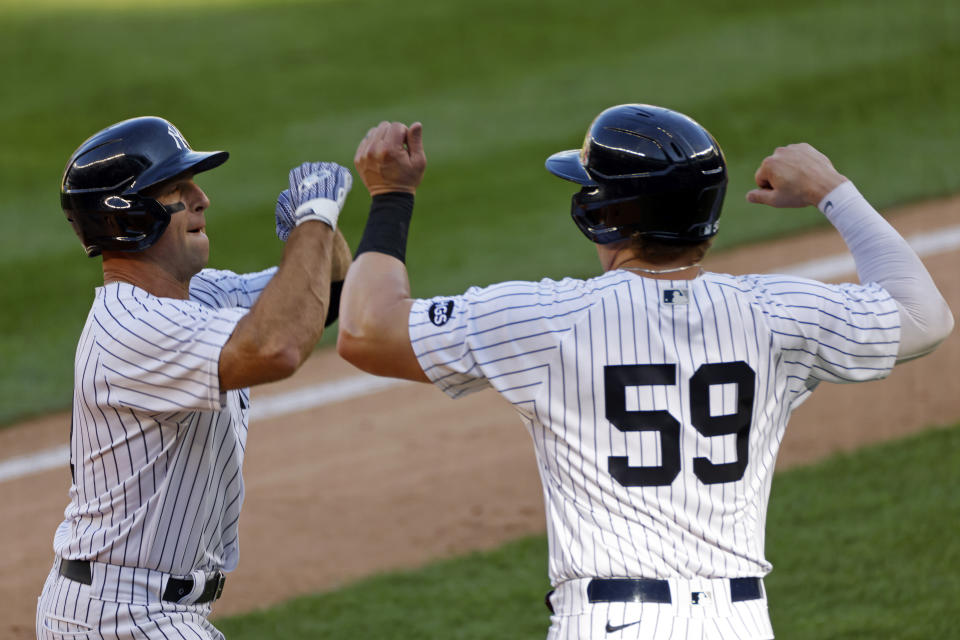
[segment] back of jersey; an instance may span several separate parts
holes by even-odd
[[[777,354],[773,335],[749,297],[705,277],[691,281],[668,281],[633,277],[604,294],[561,341],[557,355],[563,386],[541,402],[550,406],[552,418],[543,435],[542,470],[549,508],[557,578],[631,576],[670,577],[763,575],[767,569],[762,560],[764,512],[772,468],[787,412],[775,412],[786,392],[785,381],[771,374]]]
[[[766,510],[776,456],[789,414],[821,380],[856,381],[885,376],[895,363],[900,321],[890,296],[879,287],[837,286],[782,276],[731,276],[707,273],[693,280],[656,280],[617,270],[587,281],[508,283],[470,292],[445,303],[450,323],[417,322],[418,313],[427,317],[427,300],[416,303],[411,314],[411,338],[424,370],[438,386],[455,396],[489,383],[517,407],[532,436],[543,483],[550,548],[551,582],[584,577],[760,577],[771,569],[763,554]]]
[[[820,379],[867,379],[886,374],[895,361],[898,320],[884,291],[835,289],[819,283],[772,276],[741,277],[707,274],[691,281],[668,281],[634,277],[604,292],[559,344],[556,369],[562,371],[560,388],[537,399],[550,412],[538,444],[550,522],[552,575],[559,579],[589,576],[700,577],[764,576],[771,568],[763,556],[766,510],[777,452],[790,414]]]

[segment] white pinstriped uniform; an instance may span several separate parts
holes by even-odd
[[[550,552],[549,575],[554,588],[551,639],[598,638],[773,638],[765,598],[731,603],[728,578],[762,577],[772,568],[764,556],[764,527],[775,459],[790,414],[820,381],[851,382],[882,378],[895,366],[901,321],[894,301],[881,286],[831,285],[787,276],[703,274],[691,281],[648,279],[620,269],[589,280],[507,282],[454,297],[415,301],[410,316],[410,338],[421,366],[431,380],[453,398],[491,385],[515,407],[532,437],[544,491]],[[585,589],[590,578],[662,578],[670,581],[674,604],[640,603],[588,604]],[[713,594],[694,606],[690,604],[693,591]]]
[[[248,426],[249,389],[220,392],[218,370],[220,350],[272,276],[276,269],[245,275],[206,268],[191,280],[189,301],[157,297],[127,283],[111,283],[98,288],[76,353],[71,454],[75,478],[65,516],[53,540],[57,558],[38,604],[38,638],[222,638],[206,618],[211,605],[172,604],[159,599],[170,575],[188,576],[193,572],[235,569],[238,558],[238,520],[244,493],[241,472]],[[94,560],[90,587],[58,575],[59,559]]]

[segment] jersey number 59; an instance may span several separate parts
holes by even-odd
[[[737,459],[732,462],[714,463],[705,457],[693,458],[693,472],[702,483],[711,484],[737,481],[743,477],[748,461],[748,446],[755,391],[755,372],[746,362],[738,362],[702,364],[689,380],[690,422],[702,436],[712,437],[736,434]],[[681,423],[667,410],[627,410],[625,388],[641,386],[672,386],[676,384],[676,364],[639,364],[635,365],[609,365],[604,367],[606,418],[622,432],[654,431],[660,434],[661,462],[659,466],[631,467],[626,456],[609,456],[608,471],[622,486],[669,486],[681,471],[680,435]],[[737,388],[736,412],[713,417],[710,411],[710,386],[735,384]]]

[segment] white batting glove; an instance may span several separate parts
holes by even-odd
[[[291,170],[289,174],[290,192],[297,224],[309,219],[319,218],[335,228],[340,211],[352,186],[352,176],[349,169],[332,162],[307,162]]]
[[[292,229],[307,220],[321,220],[335,230],[340,212],[352,185],[352,176],[349,170],[335,163],[327,162],[306,162],[288,172],[290,187],[279,194],[276,208],[277,234],[280,239],[285,241]]]

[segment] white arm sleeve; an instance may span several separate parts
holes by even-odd
[[[871,206],[850,181],[846,181],[824,197],[818,206],[843,237],[855,261],[858,274],[862,283],[874,282],[883,287],[897,302],[901,320],[901,340],[896,361],[901,362],[930,353],[951,333],[954,321],[951,311],[919,257],[893,227]]]

